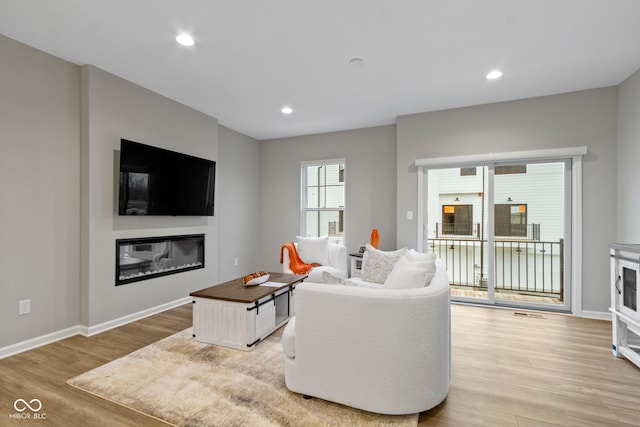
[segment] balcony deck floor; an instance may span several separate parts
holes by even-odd
[[[513,292],[506,292],[498,289],[495,293],[495,298],[497,299],[515,301],[529,302],[558,305],[562,305],[564,303],[556,297],[531,295],[529,294],[524,294]],[[455,287],[451,286],[451,296],[462,296],[483,299],[487,299],[487,291],[468,287],[463,288],[459,287]]]

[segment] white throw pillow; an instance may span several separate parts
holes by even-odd
[[[427,270],[427,282],[425,286],[429,285],[434,276],[435,276],[436,270],[435,262],[437,258],[434,253],[422,253],[417,251],[413,249],[409,249],[406,254],[405,254],[410,261],[414,262],[425,263],[424,266]]]
[[[321,237],[307,237],[297,236],[298,252],[300,258],[303,262],[308,264],[317,263],[323,265],[329,265],[328,244],[329,236]]]
[[[419,252],[414,249],[408,249],[406,253],[407,258],[411,261],[426,262],[434,263],[435,265],[436,255],[433,253],[425,253]]]
[[[369,244],[367,244],[365,253],[363,254],[363,258],[360,278],[365,281],[382,284],[384,283],[397,261],[405,252],[406,248],[393,251],[382,251],[375,248]]]
[[[435,262],[421,261],[412,261],[409,256],[404,255],[396,263],[394,267],[382,286],[382,288],[389,289],[403,289],[418,288],[428,286],[435,273]]]

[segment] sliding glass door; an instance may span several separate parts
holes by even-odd
[[[569,311],[567,280],[570,262],[570,160],[538,162],[501,163],[428,169],[426,173],[426,202],[425,211],[426,250],[437,254],[447,265],[453,300]]]
[[[570,229],[569,176],[569,165],[566,160],[500,165],[496,165],[494,175],[494,214],[495,281],[496,299],[499,303],[563,309],[568,309],[565,285],[565,260],[570,260],[567,233]]]
[[[493,302],[493,296],[488,287],[488,272],[490,264],[490,256],[487,236],[489,219],[486,208],[489,206],[488,177],[489,168],[485,166],[460,167],[429,170],[427,174],[427,219],[426,228],[428,232],[427,251],[433,252],[446,263],[450,281],[452,298],[465,301]]]

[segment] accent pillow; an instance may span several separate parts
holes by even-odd
[[[406,254],[405,254],[410,261],[415,262],[423,263],[427,263],[426,267],[428,271],[427,280],[426,286],[428,286],[435,275],[436,271],[435,263],[437,258],[435,253],[425,253],[419,252],[413,249],[409,249]]]
[[[367,244],[365,253],[363,254],[363,258],[360,278],[365,281],[382,284],[384,283],[397,261],[405,253],[406,248],[393,251],[382,251],[375,248],[369,244]]]
[[[303,262],[308,264],[317,263],[323,265],[329,265],[328,246],[328,236],[322,237],[307,237],[297,236],[298,250],[298,255]]]
[[[419,252],[414,249],[408,249],[405,255],[406,255],[409,260],[413,262],[417,261],[420,262],[426,262],[435,263],[436,257],[435,253],[425,253]]]
[[[323,283],[330,284],[337,284],[344,285],[345,283],[345,279],[338,277],[334,276],[334,275],[327,271],[323,271],[322,274]]]
[[[382,286],[385,289],[405,289],[418,288],[428,286],[435,274],[435,255],[434,262],[422,261],[412,261],[409,256],[404,255],[397,262]]]
[[[324,270],[322,273],[323,282],[327,284],[336,285],[348,286],[369,288],[374,289],[380,288],[381,286],[365,282],[358,278],[354,278],[344,279],[334,276],[330,273]]]

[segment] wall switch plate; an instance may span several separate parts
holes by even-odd
[[[407,220],[412,220],[413,218],[413,211],[409,210],[407,212]]]
[[[21,315],[25,315],[30,313],[30,299],[26,299],[28,300],[23,300],[19,301],[19,307],[18,314]]]
[[[234,266],[238,266],[238,258],[236,258],[238,257],[234,258]]]

